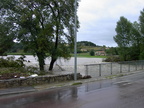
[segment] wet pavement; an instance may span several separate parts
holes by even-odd
[[[17,94],[6,95],[0,96],[0,108],[144,108],[144,73],[142,72],[138,73],[119,78],[112,79],[85,83],[81,85],[75,86],[68,86],[59,88],[51,89],[47,89],[37,90],[34,92],[21,93]],[[30,88],[27,90],[32,90],[35,88]]]

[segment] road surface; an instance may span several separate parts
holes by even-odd
[[[88,83],[77,86],[58,88],[60,89],[43,90],[35,92],[29,93],[1,96],[0,99],[0,108],[144,108],[144,74],[143,72],[141,73],[134,74],[121,78],[108,80],[104,80],[95,82]]]

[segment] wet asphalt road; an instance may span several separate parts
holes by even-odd
[[[99,81],[85,84],[77,86],[60,88],[58,89],[44,90],[30,93],[20,94],[5,96],[1,96],[0,99],[0,108],[144,108],[144,73],[139,73],[116,79]]]

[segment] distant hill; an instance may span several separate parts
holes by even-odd
[[[88,41],[79,41],[81,42],[77,42],[77,45],[78,47],[83,46],[89,46],[96,47],[96,44],[93,43]]]
[[[87,41],[79,41],[81,42],[77,42],[78,53],[84,52],[88,52],[92,50],[97,51],[105,50],[105,46],[99,46],[91,42]]]

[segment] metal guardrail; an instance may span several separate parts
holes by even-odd
[[[144,69],[144,60],[139,60],[137,61],[132,61],[116,62],[106,63],[94,64],[90,64],[84,65],[85,67],[85,75],[90,75],[92,77],[97,77],[106,76],[118,74],[123,73],[135,71],[142,70]]]

